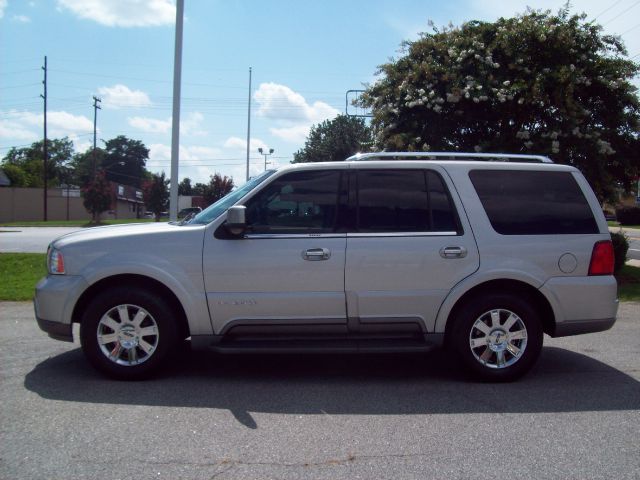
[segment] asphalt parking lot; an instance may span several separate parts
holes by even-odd
[[[561,339],[546,338],[542,358],[532,373],[517,383],[503,385],[471,383],[450,366],[445,355],[438,350],[426,355],[326,356],[228,356],[186,352],[160,377],[146,382],[116,382],[102,378],[87,365],[77,345],[53,341],[37,329],[30,303],[0,303],[0,479],[149,479],[153,478],[228,479],[337,479],[397,479],[514,477],[519,478],[640,478],[640,303],[622,303],[618,323],[608,332]]]

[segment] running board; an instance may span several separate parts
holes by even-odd
[[[427,334],[419,337],[401,338],[319,338],[315,339],[303,338],[256,338],[230,339],[223,336],[208,335],[191,337],[192,347],[196,349],[207,349],[224,354],[273,353],[308,354],[331,353],[412,353],[427,352],[443,344],[444,334]]]

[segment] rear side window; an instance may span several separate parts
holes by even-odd
[[[590,207],[574,177],[570,172],[562,172],[495,170],[475,170],[470,172],[470,177],[494,230],[503,235],[585,234],[598,233],[598,227]]]
[[[386,170],[358,170],[357,175],[357,231],[369,233],[400,232],[454,232],[458,231],[456,217],[447,190],[438,174],[424,170]]]

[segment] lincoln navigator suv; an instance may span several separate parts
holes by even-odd
[[[79,340],[88,361],[103,374],[120,379],[138,379],[154,374],[186,338],[192,346],[224,353],[255,352],[419,352],[444,345],[459,365],[476,378],[486,381],[512,381],[529,371],[541,353],[544,333],[556,337],[602,331],[614,325],[618,305],[612,242],[600,205],[581,172],[570,166],[554,164],[547,157],[524,155],[383,152],[357,155],[342,162],[298,164],[264,172],[193,217],[181,222],[100,227],[64,235],[51,243],[48,250],[48,275],[36,286],[35,312],[39,327],[55,339],[73,341],[73,324],[79,324]]]

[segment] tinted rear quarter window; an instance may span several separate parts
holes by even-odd
[[[421,170],[361,170],[357,172],[358,207],[357,230],[361,232],[455,232],[459,229],[456,217],[448,192],[440,176],[433,171]]]
[[[469,175],[494,230],[502,235],[598,234],[598,227],[590,207],[583,193],[572,174],[567,172],[532,171],[516,170],[472,170]]]

